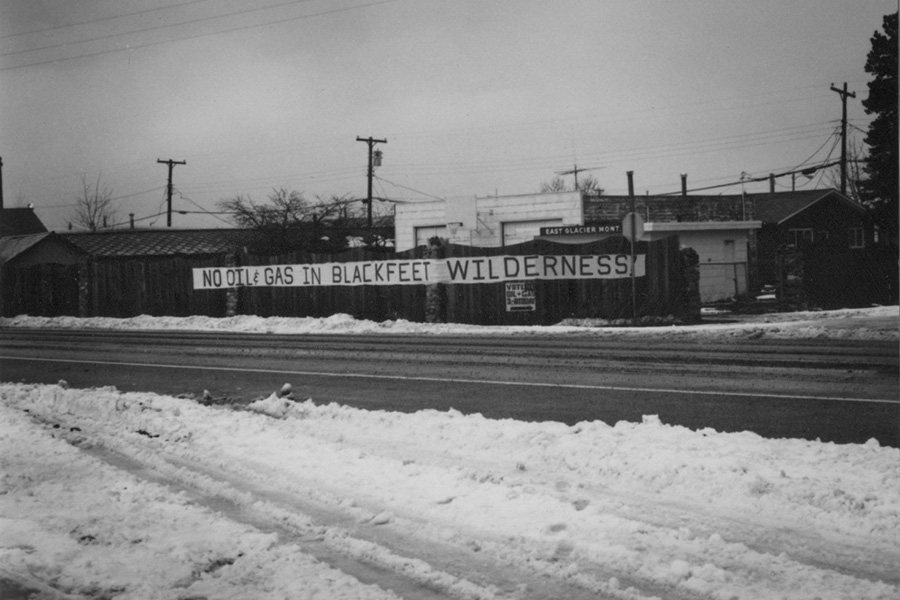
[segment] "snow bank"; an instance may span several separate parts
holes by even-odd
[[[364,333],[482,335],[497,334],[532,335],[536,334],[627,335],[652,335],[658,337],[703,337],[765,336],[777,338],[826,338],[900,340],[900,307],[890,306],[864,309],[769,314],[741,318],[738,322],[705,324],[686,326],[632,327],[592,327],[592,320],[568,321],[568,325],[544,326],[510,326],[492,327],[457,324],[438,324],[416,323],[403,320],[377,322],[355,319],[347,314],[339,314],[326,318],[305,318],[241,316],[216,318],[198,316],[184,317],[153,317],[145,315],[122,319],[99,317],[85,319],[74,317],[38,317],[22,315],[11,318],[0,318],[0,326],[84,329],[231,331],[252,333],[303,334],[359,334]]]
[[[276,394],[259,402],[255,412],[203,406],[186,399],[104,389],[77,390],[54,386],[0,384],[0,454],[4,462],[0,507],[5,535],[0,543],[0,561],[11,575],[36,574],[78,594],[93,590],[124,598],[172,597],[172,589],[207,597],[391,597],[310,560],[298,549],[261,532],[195,507],[184,497],[110,469],[77,450],[97,443],[155,470],[174,463],[187,483],[220,494],[222,483],[211,483],[188,468],[225,472],[247,492],[235,500],[248,510],[264,505],[258,490],[276,484],[278,493],[338,515],[334,523],[317,526],[321,537],[346,553],[435,582],[452,597],[508,597],[449,576],[437,577],[425,560],[399,557],[382,542],[394,534],[418,541],[422,548],[449,547],[472,561],[511,565],[542,580],[559,580],[611,598],[897,598],[900,584],[894,569],[900,557],[900,450],[870,442],[857,445],[766,439],[751,433],[696,432],[645,417],[642,423],[529,423],[430,410],[407,414],[290,401]],[[346,522],[382,532],[373,540],[344,529]],[[62,426],[41,428],[29,416]]]

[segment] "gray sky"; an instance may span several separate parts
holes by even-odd
[[[636,192],[664,193],[680,190],[680,172],[687,172],[690,189],[738,181],[742,172],[757,176],[823,162],[834,145],[841,114],[840,96],[828,88],[846,82],[857,97],[848,101],[851,137],[861,141],[870,120],[861,106],[870,78],[864,67],[873,31],[881,29],[883,15],[897,10],[897,0],[304,0],[0,0],[0,147],[5,207],[32,204],[49,228],[65,228],[84,177],[110,186],[123,222],[132,211],[141,226],[165,227],[164,203],[167,168],[156,159],[188,161],[174,170],[175,211],[215,210],[216,201],[243,193],[261,202],[275,186],[303,192],[307,195],[365,197],[367,148],[356,136],[386,139],[383,166],[376,170],[375,195],[409,202],[449,196],[529,193],[576,164],[591,171],[608,193],[627,193],[626,171],[633,169]],[[226,226],[213,216],[174,214],[175,227]],[[797,180],[798,187],[828,186],[828,179]],[[747,184],[747,191],[768,190],[768,183]],[[739,185],[711,192],[739,193]],[[777,180],[789,190],[790,177]]]

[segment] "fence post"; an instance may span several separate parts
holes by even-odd
[[[233,317],[237,314],[238,300],[238,294],[239,288],[235,287],[226,288],[226,298],[225,317]],[[238,263],[237,256],[237,252],[226,255],[225,260],[225,267],[235,267]]]
[[[88,265],[88,261],[82,261],[78,263],[78,316],[82,318],[86,318],[90,317],[90,293],[91,289],[90,282],[90,270]]]
[[[699,254],[692,248],[685,248],[680,250],[684,287],[681,305],[681,319],[686,323],[698,323],[701,319],[701,299],[699,286],[700,282],[699,263]]]
[[[426,291],[426,301],[425,314],[426,322],[431,323],[440,323],[445,321],[446,313],[446,291],[443,284],[439,283],[427,284]],[[444,257],[444,252],[443,241],[438,237],[434,237],[429,240],[429,244],[426,253],[426,257],[430,260],[436,260]]]

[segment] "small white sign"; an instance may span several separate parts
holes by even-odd
[[[536,311],[536,306],[535,286],[533,281],[516,281],[506,283],[506,300],[507,312]]]
[[[622,235],[627,239],[632,242],[641,240],[644,234],[644,220],[640,215],[633,213],[628,213],[624,218],[622,222]]]

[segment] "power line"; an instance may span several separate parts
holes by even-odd
[[[820,171],[826,168],[839,164],[841,161],[833,161],[829,163],[823,163],[813,168],[801,169],[796,169],[768,175],[749,178],[742,178],[737,181],[687,190],[688,192],[707,191],[705,190],[717,189],[739,185],[750,182],[760,182],[768,180],[772,177],[777,178],[798,173],[810,172],[812,170]],[[664,196],[681,194],[682,190],[676,191],[657,194]]]
[[[2,35],[0,39],[6,39],[39,33],[43,33],[73,27],[98,23],[156,12],[207,2],[212,0],[186,0],[188,1],[173,5],[142,10],[130,13],[126,13],[102,18],[48,27],[17,33]]]
[[[193,200],[183,195],[180,190],[176,190],[180,198],[194,205],[201,210],[203,214],[207,214],[226,224],[232,225],[231,222],[218,216],[222,214],[235,214],[230,211],[209,211]],[[198,214],[198,211],[177,211],[181,214]]]
[[[761,142],[769,143],[783,137],[785,141],[800,141],[821,135],[823,125],[829,125],[829,132],[833,131],[830,124],[835,121],[826,121],[783,128],[702,139],[688,142],[640,147],[614,152],[587,153],[585,156],[599,162],[630,160],[646,156],[647,157],[671,150],[696,152],[706,147],[718,151],[744,147]],[[529,165],[540,166],[563,159],[562,154],[538,158],[531,158],[523,160],[499,160],[472,162],[458,162],[452,163],[444,161],[437,163],[400,164],[401,168],[425,168],[434,166],[463,168],[478,167],[494,168],[505,166],[524,166]]]
[[[701,101],[659,106],[591,115],[584,115],[560,119],[548,119],[528,122],[530,129],[538,129],[557,128],[561,125],[568,123],[582,123],[614,119],[618,122],[622,121],[622,115],[635,115],[635,118],[643,118],[643,113],[652,113],[669,116],[669,111],[684,108],[690,108],[712,104],[762,97],[797,91],[812,89],[821,89],[821,84],[814,84],[794,88],[754,94],[744,94],[720,97]],[[392,137],[399,139],[405,139],[417,137],[425,137],[437,134],[445,136],[467,132],[473,129],[484,129],[494,131],[509,130],[515,132],[523,131],[523,123],[493,125],[475,128],[469,127],[449,128],[406,133],[393,133]],[[782,101],[775,101],[743,105],[734,105],[730,104],[721,110],[728,110],[750,108],[784,102],[808,102],[811,97],[801,97]],[[824,98],[829,96],[825,94],[817,94],[813,97]],[[708,108],[703,112],[709,112]]]
[[[198,18],[180,22],[143,28],[125,32],[108,34],[91,38],[62,43],[0,54],[0,57],[12,56],[27,53],[72,46],[72,45],[117,38],[136,34],[162,30],[185,25],[191,25],[207,21],[234,16],[247,14],[281,7],[293,4],[305,3],[312,0],[292,0],[291,2],[287,2],[280,4],[237,11],[220,15]]]
[[[164,189],[164,187],[157,187],[151,189],[120,196],[111,197],[110,201],[122,200]],[[46,209],[69,208],[78,206],[78,202],[74,203],[53,205],[42,205],[34,207],[37,209]]]
[[[422,195],[427,196],[440,200],[444,200],[445,198],[417,190],[388,180],[382,177],[375,176],[375,178],[386,183],[393,186],[411,191]]]
[[[374,2],[349,7],[345,7],[299,16],[275,20],[257,24],[245,25],[217,31],[139,44],[129,45],[124,48],[116,48],[73,56],[52,59],[8,67],[0,68],[0,71],[6,71],[74,60],[99,56],[107,54],[128,51],[182,41],[184,41],[250,29],[307,19],[360,9],[395,2],[399,0],[379,0]]]
[[[794,167],[796,169],[806,164],[823,148],[824,148],[828,141],[834,138],[835,140],[835,144],[833,144],[831,149],[828,154],[825,160],[829,159],[837,141],[837,129],[835,129],[831,136],[825,140],[819,148],[815,151],[805,160]]]

